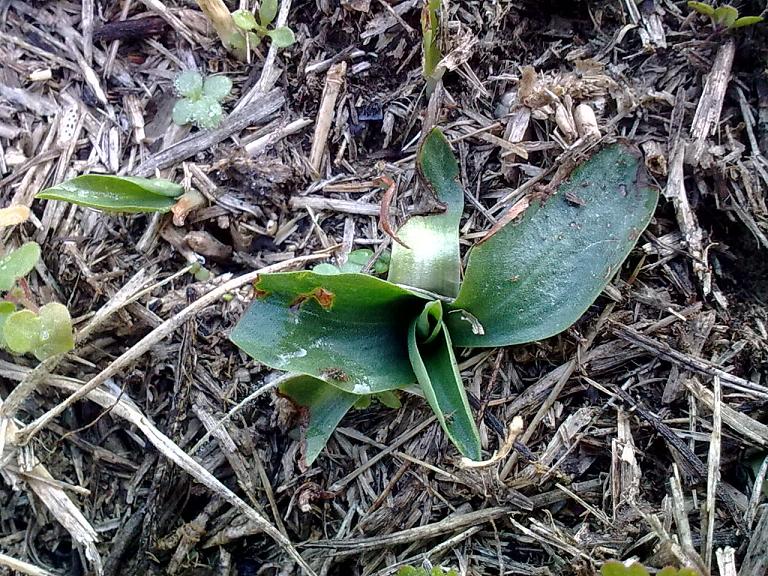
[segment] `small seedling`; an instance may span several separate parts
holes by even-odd
[[[404,566],[398,569],[397,576],[458,576],[458,573],[454,569],[447,570],[440,567],[433,567],[429,568],[421,567],[415,567],[408,565],[409,566]]]
[[[421,22],[423,38],[422,48],[423,56],[422,68],[424,77],[427,82],[427,90],[430,95],[442,75],[442,71],[437,68],[442,56],[438,45],[440,32],[440,16],[441,0],[425,0],[421,16]]]
[[[428,134],[417,155],[417,172],[445,211],[409,219],[397,232],[403,244],[393,244],[387,280],[358,273],[321,274],[307,271],[261,275],[255,286],[255,299],[230,336],[234,343],[257,361],[276,369],[297,373],[281,382],[280,391],[306,410],[304,464],[311,465],[344,415],[365,396],[399,389],[424,395],[448,438],[464,456],[478,461],[481,457],[480,438],[458,368],[454,347],[492,347],[519,344],[548,338],[568,328],[587,310],[618,270],[653,215],[659,192],[649,187],[639,152],[624,144],[609,145],[576,170],[547,201],[534,201],[518,220],[504,226],[472,248],[463,275],[459,245],[459,229],[464,206],[464,193],[459,181],[459,166],[447,141],[438,128]],[[575,191],[584,202],[575,204],[567,199]]]
[[[330,275],[344,273],[357,273],[361,272],[367,263],[373,258],[374,252],[369,249],[360,249],[350,252],[346,262],[340,267],[327,263],[319,264],[313,268],[313,272],[319,274]],[[389,270],[390,252],[384,252],[374,262],[372,268],[373,272],[377,275],[385,274]]]
[[[693,1],[688,1],[688,7],[701,14],[710,18],[713,26],[717,30],[730,30],[748,26],[763,22],[764,18],[760,16],[740,16],[738,9],[730,5],[724,5],[717,7],[711,6],[703,2]]]
[[[212,129],[218,127],[224,114],[220,102],[230,94],[232,87],[232,81],[227,77],[222,75],[210,76],[204,80],[198,71],[184,71],[176,78],[174,85],[177,91],[183,97],[176,102],[173,111],[173,122],[180,126],[188,124],[193,124],[201,129]]]
[[[633,563],[628,566],[618,561],[607,561],[601,568],[601,576],[649,576],[648,570],[641,564],[637,563]],[[699,572],[691,568],[682,568],[678,569],[673,567],[665,567],[657,573],[657,576],[700,576]]]
[[[23,278],[33,270],[40,257],[40,246],[34,242],[28,242],[0,258],[0,292],[6,292],[0,301],[0,348],[6,349],[15,354],[23,354],[32,353],[40,360],[72,350],[74,346],[74,339],[71,319],[67,307],[58,303],[49,303],[39,308],[32,302]]]
[[[253,13],[247,10],[237,10],[232,15],[235,24],[240,32],[240,38],[233,43],[239,47],[240,42],[247,50],[257,47],[263,38],[268,36],[277,47],[286,48],[295,42],[295,34],[288,26],[282,26],[270,29],[268,27],[274,20],[277,14],[278,8],[278,0],[263,0],[260,6],[257,19]]]

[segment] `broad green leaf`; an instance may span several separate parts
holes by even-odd
[[[71,319],[68,309],[61,303],[50,303],[41,307],[38,314],[40,321],[40,331],[38,337],[38,343],[33,350],[39,361],[55,355],[68,352],[74,348],[74,337]]]
[[[0,348],[6,347],[6,343],[4,335],[4,326],[8,317],[16,311],[16,306],[11,302],[4,301],[0,301]]]
[[[728,5],[718,6],[714,11],[714,15],[713,18],[716,23],[721,24],[729,28],[733,26],[739,15],[738,10],[732,6]]]
[[[196,111],[198,107],[198,101],[187,98],[182,98],[175,103],[172,113],[172,119],[175,124],[179,126],[190,124],[194,121]]]
[[[312,375],[351,393],[360,394],[376,393],[412,384],[416,380],[408,360],[407,343],[408,326],[421,310],[424,300],[408,291],[372,276],[357,274],[322,275],[311,272],[295,272],[263,275],[255,286],[258,295],[232,332],[231,340],[256,360],[273,368]]]
[[[221,121],[223,114],[222,107],[217,99],[207,96],[203,96],[197,101],[197,105],[194,111],[194,122],[200,129],[212,129],[218,127]]]
[[[696,1],[689,1],[688,4],[689,8],[690,8],[701,14],[706,16],[713,17],[715,13],[715,9],[711,6],[705,3]]]
[[[288,397],[295,403],[306,411],[303,429],[304,455],[306,465],[310,466],[321,452],[333,432],[343,417],[361,396],[348,393],[322,380],[306,375],[297,375],[282,382],[279,387],[280,393]]]
[[[183,193],[183,187],[167,180],[134,177],[90,174],[78,177],[37,193],[37,198],[64,201],[95,209],[111,212],[168,212],[175,203],[175,199]]]
[[[254,29],[257,25],[255,17],[249,10],[237,10],[231,14],[236,26],[242,30],[249,31]]]
[[[604,149],[574,171],[553,196],[543,201],[534,200],[518,223],[512,222],[471,250],[461,292],[450,308],[446,321],[455,345],[470,347],[505,346],[544,339],[565,330],[583,314],[617,272],[653,215],[659,192],[650,187],[640,153],[622,143]]]
[[[293,31],[287,27],[283,26],[268,31],[268,35],[278,48],[285,48],[292,45],[295,41],[295,36]]]
[[[269,25],[276,17],[278,9],[278,0],[262,0],[259,10],[260,24],[265,27]]]
[[[435,128],[428,134],[419,151],[417,159],[417,168],[424,182],[446,208],[444,212],[423,216],[412,216],[398,231],[398,236],[408,248],[398,243],[393,244],[388,278],[390,282],[422,289],[448,297],[455,297],[459,292],[460,278],[459,225],[463,209],[463,191],[459,181],[458,165],[448,142],[440,130]]]
[[[185,71],[178,75],[174,81],[174,86],[180,95],[193,99],[199,98],[202,92],[203,84],[203,80],[201,75],[198,71],[190,70],[189,71]]]
[[[232,80],[226,76],[222,75],[217,75],[215,76],[211,76],[206,79],[203,88],[203,96],[213,98],[219,101],[225,98],[230,94],[232,87]]]
[[[765,18],[758,16],[747,16],[736,19],[731,28],[739,28],[756,24],[763,22]]]
[[[18,248],[1,257],[0,258],[0,291],[6,291],[11,289],[15,284],[18,279],[23,277],[30,273],[34,268],[40,257],[41,252],[40,247],[36,242],[27,242]]]
[[[39,337],[42,324],[40,319],[34,312],[25,309],[13,313],[8,316],[3,327],[3,331],[6,345],[8,349],[17,354],[24,354],[32,351],[39,345]]]
[[[443,322],[442,305],[440,301],[433,301],[426,304],[421,315],[412,322],[408,336],[408,347],[409,355],[414,372],[427,400],[446,434],[462,455],[475,460],[481,459],[481,448],[479,435],[458,369],[449,333]]]

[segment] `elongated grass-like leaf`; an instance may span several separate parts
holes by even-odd
[[[305,411],[303,433],[304,448],[303,452],[306,465],[310,466],[321,452],[333,432],[343,417],[361,397],[348,393],[322,380],[306,375],[297,375],[283,381],[279,386],[280,393],[288,397]]]
[[[145,212],[167,212],[175,204],[175,199],[183,193],[183,187],[167,180],[134,177],[91,174],[80,176],[37,193],[36,198],[64,201],[87,207],[110,212],[140,213]]]
[[[460,261],[458,231],[463,208],[463,191],[459,181],[458,165],[448,142],[440,130],[436,128],[430,132],[420,148],[417,159],[417,166],[424,182],[446,208],[445,212],[421,216],[412,216],[398,231],[398,236],[408,248],[396,243],[393,247],[388,278],[390,282],[411,286],[449,297],[454,297],[459,293],[460,277]]]
[[[519,222],[510,223],[471,251],[462,288],[445,321],[457,346],[480,347],[511,345],[543,339],[563,331],[582,315],[616,273],[652,217],[659,193],[650,187],[639,152],[622,143],[604,149],[574,171],[568,181],[559,187],[556,194],[542,202],[534,200]]]
[[[481,448],[479,436],[461,379],[452,347],[450,336],[443,322],[442,305],[440,301],[434,301],[427,304],[422,313],[411,325],[408,337],[408,352],[415,374],[427,400],[446,434],[462,455],[474,460],[479,460],[481,456]]]
[[[424,300],[406,290],[374,277],[358,274],[321,275],[309,271],[264,275],[256,285],[256,298],[231,334],[232,341],[256,360],[273,368],[312,375],[353,394],[366,394],[399,388],[416,381],[408,359],[407,346],[408,325],[423,307]]]

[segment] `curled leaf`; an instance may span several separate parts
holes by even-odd
[[[735,21],[731,27],[735,29],[744,27],[760,23],[764,21],[764,18],[759,16],[745,16],[737,19]]]
[[[64,201],[83,206],[110,212],[168,212],[175,203],[175,199],[183,193],[183,187],[170,181],[160,179],[90,174],[78,177],[42,191],[35,198]]]

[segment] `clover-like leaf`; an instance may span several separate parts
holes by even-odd
[[[703,15],[710,17],[713,17],[715,13],[715,8],[703,2],[695,1],[692,0],[688,2],[688,7]]]
[[[168,212],[175,203],[175,199],[183,193],[182,186],[167,180],[151,178],[89,174],[77,177],[37,193],[36,198],[64,201],[83,206],[109,212],[139,213],[144,212]]]
[[[175,124],[179,126],[182,126],[193,123],[195,117],[195,113],[198,107],[198,101],[187,98],[181,98],[175,104],[172,113],[172,119]]]
[[[534,200],[518,222],[511,222],[471,250],[460,295],[450,306],[446,321],[455,345],[469,347],[504,346],[540,340],[564,331],[583,314],[617,272],[652,217],[658,198],[658,191],[649,185],[643,162],[638,151],[624,144],[617,144],[603,149],[574,171],[552,196],[544,200]]]
[[[239,9],[232,13],[232,18],[236,26],[242,30],[247,31],[255,29],[258,24],[253,13],[248,10]]]
[[[291,46],[295,41],[295,36],[293,31],[289,27],[283,26],[268,31],[267,35],[270,37],[275,45],[280,48],[285,48]]]
[[[71,318],[68,309],[61,303],[50,303],[41,307],[38,314],[40,322],[40,330],[38,336],[38,342],[33,351],[39,361],[55,355],[68,352],[74,348],[74,337]]]
[[[288,397],[304,411],[303,418],[303,454],[306,466],[310,466],[315,460],[325,446],[329,438],[343,417],[361,397],[344,391],[320,379],[305,375],[296,375],[281,382],[279,389],[280,393]]]
[[[264,27],[268,26],[276,17],[278,10],[278,0],[262,0],[259,9],[260,24]]]
[[[322,275],[311,272],[294,272],[262,275],[255,286],[256,297],[231,334],[231,340],[256,360],[273,368],[312,375],[348,392],[356,394],[367,394],[400,388],[414,383],[416,378],[410,365],[407,346],[407,333],[411,320],[419,315],[425,301],[411,292],[372,276],[357,274]]]
[[[720,24],[728,28],[732,27],[736,21],[739,15],[738,11],[735,7],[728,5],[718,6],[714,11],[713,19],[716,24]]]
[[[393,244],[388,278],[391,282],[411,286],[449,297],[455,297],[459,292],[460,278],[459,225],[463,209],[463,190],[458,180],[459,172],[458,165],[448,142],[440,130],[435,128],[427,136],[420,148],[417,158],[417,167],[423,182],[445,208],[444,212],[422,216],[412,216],[398,231],[398,236],[407,247],[397,243]]]
[[[197,101],[197,105],[194,111],[193,116],[194,123],[201,129],[212,129],[218,127],[223,116],[223,111],[219,101],[215,98],[204,96]]]
[[[11,251],[0,258],[0,291],[6,291],[11,289],[15,284],[18,279],[23,277],[33,270],[39,259],[41,253],[40,246],[34,242],[27,242],[18,248]]]
[[[232,88],[232,80],[226,76],[221,75],[207,77],[204,83],[202,91],[203,96],[213,98],[218,101],[220,101],[227,97],[230,93]]]
[[[423,311],[411,324],[408,336],[408,347],[410,360],[419,383],[427,400],[446,434],[462,455],[474,460],[479,460],[481,456],[481,448],[479,435],[458,369],[449,333],[443,321],[443,309],[440,301],[433,301],[426,304]]]
[[[764,18],[760,16],[745,16],[736,19],[731,28],[735,29],[744,27],[760,23],[764,21]]]
[[[42,325],[40,318],[30,310],[25,309],[14,312],[8,316],[3,326],[3,331],[6,347],[13,352],[17,354],[25,354],[32,351],[38,346],[40,333]]]
[[[174,81],[174,85],[178,93],[183,96],[193,99],[199,98],[202,92],[203,84],[203,80],[202,76],[199,72],[192,70],[188,70],[179,74]]]

